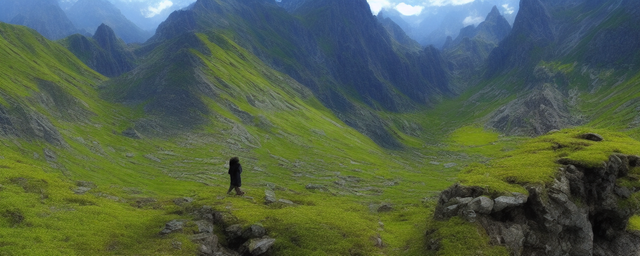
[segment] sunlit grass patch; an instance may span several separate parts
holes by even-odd
[[[466,126],[461,128],[460,128],[451,133],[450,138],[456,143],[466,146],[480,146],[489,144],[498,140],[499,134],[495,132],[489,131],[477,126]]]
[[[635,215],[629,219],[629,223],[627,229],[633,231],[640,231],[640,217],[639,215]]]
[[[470,223],[458,217],[454,217],[446,221],[435,221],[429,225],[435,232],[428,237],[435,240],[441,245],[436,255],[441,256],[483,255],[491,256],[510,255],[506,247],[489,245],[489,238],[483,228],[476,223]]]
[[[532,139],[519,146],[514,150],[503,153],[495,159],[485,164],[472,164],[458,176],[460,180],[464,185],[485,187],[492,193],[500,194],[506,192],[525,192],[521,185],[530,184],[541,184],[553,182],[560,165],[559,160],[576,163],[586,167],[592,168],[602,166],[604,162],[608,161],[610,155],[615,153],[630,154],[640,154],[640,143],[623,134],[601,130],[596,130],[585,128],[575,128],[553,133]],[[579,136],[590,132],[595,132],[604,137],[604,141],[598,142],[586,140]]]

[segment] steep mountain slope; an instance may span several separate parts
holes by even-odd
[[[135,58],[132,52],[127,49],[125,44],[117,38],[113,30],[105,24],[101,24],[98,28],[91,39],[82,35],[76,34],[62,40],[61,43],[63,45],[84,63],[89,67],[95,70],[105,76],[110,77],[115,77],[133,69],[135,66]]]
[[[127,43],[142,43],[151,37],[151,33],[143,30],[126,18],[113,4],[106,0],[78,0],[75,4],[65,11],[66,14],[76,28],[89,32],[96,31],[101,24],[107,25],[114,30],[116,35]]]
[[[489,108],[500,108],[482,120],[490,127],[509,134],[528,135],[540,135],[552,130],[582,124],[599,117],[590,114],[599,101],[606,101],[606,95],[620,97],[624,95],[611,90],[613,85],[620,83],[628,84],[630,91],[635,83],[631,78],[637,74],[629,68],[638,64],[637,53],[639,47],[628,44],[626,40],[592,40],[596,38],[603,38],[614,33],[623,38],[631,40],[639,34],[638,30],[631,27],[638,18],[631,14],[638,10],[638,4],[630,1],[562,1],[556,2],[528,0],[521,2],[520,11],[512,31],[489,56],[484,77],[486,81],[472,98],[495,103],[487,106]],[[477,109],[481,103],[477,101],[467,106]],[[597,100],[583,101],[587,98],[600,98]],[[574,17],[576,13],[584,13],[578,18]],[[496,103],[504,101],[508,104],[500,105]],[[622,104],[629,100],[620,98]],[[626,28],[624,33],[618,31],[622,28]],[[620,49],[625,49],[624,57]],[[616,56],[618,60],[613,60],[612,56]]]
[[[381,25],[385,28],[392,38],[400,44],[405,47],[410,51],[420,51],[421,47],[419,43],[410,38],[401,27],[389,18],[385,18],[382,14],[376,16]]]
[[[394,155],[342,122],[319,102],[308,89],[283,73],[277,72],[224,35],[199,33],[179,37],[157,45],[146,57],[151,60],[111,81],[90,70],[64,48],[23,27],[1,24],[1,57],[16,61],[0,63],[2,75],[2,132],[0,139],[0,194],[0,235],[3,241],[0,254],[75,254],[92,255],[108,253],[125,255],[148,254],[194,255],[199,250],[192,238],[199,228],[194,222],[208,219],[196,219],[201,211],[226,217],[224,223],[216,222],[215,236],[228,226],[261,223],[277,241],[276,254],[299,255],[325,253],[335,255],[392,253],[398,248],[422,251],[422,246],[407,246],[408,241],[419,237],[423,231],[390,215],[379,216],[369,211],[367,205],[392,201],[412,210],[411,223],[421,220],[426,210],[404,195],[409,193],[428,194],[446,187],[453,171],[437,172],[438,166],[424,168],[417,154]],[[228,186],[225,162],[231,155],[240,155],[244,166],[243,185],[250,197],[224,196]],[[190,219],[183,229],[163,236],[157,234],[172,219]],[[272,189],[283,202],[268,204],[260,194]],[[383,249],[369,242],[372,237],[386,237]],[[121,101],[127,105],[114,104],[99,98],[95,88],[108,98]],[[32,246],[35,241],[48,241],[44,246]],[[381,220],[386,223],[384,232],[379,230]],[[34,127],[23,129],[22,122]]]
[[[26,26],[34,29],[44,36],[51,40],[55,40],[63,38],[77,32],[71,21],[67,17],[64,12],[59,6],[56,0],[4,0],[2,3],[2,10],[0,10],[0,21],[13,24]]]
[[[54,120],[87,122],[94,113],[88,106],[94,105],[93,100],[89,100],[92,96],[90,86],[96,84],[105,78],[86,67],[71,54],[62,47],[46,40],[35,31],[21,27],[0,23],[0,29],[2,36],[2,59],[12,61],[3,61],[0,69],[3,85],[0,89],[1,100],[0,111],[2,117],[0,122],[2,135],[21,138],[27,140],[39,139],[58,146],[67,145],[58,130],[53,124]]]
[[[366,134],[382,145],[390,147],[400,147],[396,137],[390,131],[391,127],[370,109],[398,111],[415,109],[430,103],[437,97],[451,93],[444,62],[436,50],[429,48],[420,52],[408,51],[394,40],[371,13],[365,0],[334,1],[311,1],[298,3],[300,7],[290,13],[276,4],[265,1],[220,1],[202,0],[197,2],[191,10],[174,13],[166,22],[162,24],[146,49],[150,49],[164,41],[197,31],[209,34],[224,34],[273,68],[290,76],[311,90],[324,105],[338,113],[342,120]],[[334,16],[346,18],[344,26],[337,22],[330,22]]]
[[[476,27],[472,25],[460,30],[458,37],[454,40],[448,39],[443,48],[445,58],[451,63],[451,69],[459,79],[467,79],[471,76],[479,71],[488,57],[490,52],[510,33],[511,27],[495,6],[483,21]]]

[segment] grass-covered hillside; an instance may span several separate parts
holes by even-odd
[[[285,75],[272,70],[241,48],[223,37],[213,38],[200,34],[197,38],[204,47],[188,51],[200,63],[191,70],[202,76],[216,95],[197,95],[209,113],[204,123],[188,131],[180,130],[132,139],[121,134],[129,128],[137,128],[155,112],[145,112],[145,103],[123,100],[123,104],[106,101],[99,97],[98,86],[107,99],[117,94],[104,86],[119,86],[104,82],[105,78],[90,70],[63,48],[22,27],[3,25],[2,50],[12,61],[2,62],[3,78],[3,107],[10,118],[2,120],[0,189],[2,254],[14,255],[195,254],[196,246],[189,238],[191,230],[163,237],[157,234],[169,220],[189,218],[188,212],[203,205],[213,206],[215,210],[232,213],[243,226],[260,222],[277,241],[273,250],[288,255],[421,254],[424,219],[429,213],[428,198],[450,185],[459,167],[481,157],[458,148],[427,145],[421,138],[395,130],[399,140],[408,146],[406,151],[388,151],[340,121],[303,87]],[[228,183],[225,164],[230,156],[240,156],[244,169],[243,182],[247,197],[225,196]],[[48,140],[48,133],[29,132],[30,126],[14,121],[20,119],[28,121],[47,120],[54,140]],[[274,189],[277,197],[293,201],[294,206],[264,205],[264,191],[268,188]],[[196,199],[191,206],[177,206],[173,199],[188,197]],[[378,213],[377,208],[384,203],[392,206],[392,212]],[[59,88],[53,92],[43,91],[38,84]],[[377,247],[370,241],[378,236],[385,246]],[[30,112],[12,111],[18,107]]]
[[[490,198],[515,192],[528,194],[527,186],[551,184],[558,173],[559,158],[595,167],[614,153],[639,155],[638,76],[633,70],[588,66],[578,59],[561,59],[534,64],[538,81],[532,84],[513,73],[501,73],[490,79],[458,86],[467,89],[458,96],[411,99],[393,81],[402,79],[402,65],[432,60],[427,51],[418,56],[395,52],[391,45],[369,45],[390,50],[368,63],[376,68],[363,75],[395,94],[374,96],[356,91],[367,84],[347,84],[358,79],[358,73],[343,69],[329,58],[345,57],[344,63],[357,62],[357,47],[336,49],[338,41],[322,42],[322,31],[307,31],[322,24],[310,18],[340,13],[339,4],[327,9],[311,9],[317,15],[304,20],[262,1],[198,1],[197,10],[176,12],[149,43],[136,49],[138,67],[116,78],[106,78],[90,69],[61,45],[71,41],[51,42],[27,28],[0,23],[0,251],[0,255],[197,255],[199,246],[191,239],[198,228],[192,225],[169,235],[158,234],[169,220],[196,218],[192,213],[207,205],[245,227],[259,222],[276,241],[271,251],[275,255],[508,255],[506,247],[496,246],[478,224],[455,218],[444,221],[433,219],[439,193],[455,183],[482,188]],[[244,196],[227,195],[229,157],[241,157]],[[407,105],[390,111],[377,102],[384,97],[397,97]],[[377,72],[385,59],[398,59],[398,75]],[[443,66],[408,71],[420,82]],[[640,187],[637,167],[618,186]],[[271,26],[270,19],[290,22],[300,37],[285,33],[287,27]],[[606,141],[592,142],[577,138],[588,131],[601,134]],[[634,216],[627,225],[630,232],[640,231],[640,216]],[[290,201],[266,204],[265,190],[274,191],[276,198]],[[221,245],[228,244],[222,226],[215,227]],[[512,134],[546,134],[533,139]],[[552,128],[575,127],[547,134]],[[335,23],[320,28],[330,30],[341,25]],[[635,205],[636,193],[626,203]],[[432,102],[428,108],[415,102]]]

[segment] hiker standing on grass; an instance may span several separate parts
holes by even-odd
[[[236,195],[243,195],[246,193],[242,191],[241,192],[240,186],[241,188],[241,178],[242,168],[239,162],[239,158],[237,157],[232,157],[230,160],[229,165],[229,169],[228,173],[230,176],[230,185],[229,189],[227,193],[228,195],[234,188],[236,192]]]

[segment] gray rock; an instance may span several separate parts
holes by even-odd
[[[142,136],[134,129],[133,128],[129,128],[123,131],[122,130],[122,135],[129,138],[136,139],[141,139]]]
[[[76,184],[77,186],[82,187],[93,188],[91,189],[96,188],[97,188],[97,184],[96,186],[93,182],[85,181],[77,181]]]
[[[213,225],[213,224],[208,221],[204,220],[200,220],[195,222],[198,228],[198,232],[201,233],[213,233],[214,226]]]
[[[457,166],[457,163],[447,163],[443,165],[445,166],[443,167],[447,168],[451,168]]]
[[[393,210],[393,209],[392,205],[387,203],[385,203],[381,204],[377,209],[377,212],[381,213],[384,212],[389,212]]]
[[[164,235],[180,231],[184,228],[184,226],[187,221],[185,220],[173,220],[167,223],[166,222],[165,228],[161,231],[160,232],[161,235]]]
[[[276,240],[272,238],[266,237],[262,237],[264,238],[258,238],[252,239],[244,243],[239,250],[240,254],[245,255],[257,256],[262,255],[265,253],[272,247]]]
[[[456,200],[461,204],[465,204],[465,205],[471,202],[474,199],[471,197],[467,197],[463,198],[457,197]]]
[[[57,158],[56,153],[51,150],[47,148],[44,148],[43,151],[43,153],[45,157],[46,161],[51,162],[57,162]]]
[[[74,189],[73,188],[73,192],[76,194],[83,194],[91,190],[91,188],[85,187],[78,187]]]
[[[477,215],[475,211],[471,210],[464,210],[462,213],[464,219],[472,223],[476,221]]]
[[[241,225],[240,224],[236,224],[230,226],[225,229],[225,233],[228,240],[233,240],[237,238],[242,237],[243,231],[243,229]]]
[[[632,194],[630,190],[628,188],[624,187],[615,187],[614,192],[615,190],[616,195],[617,195],[625,199],[626,199],[630,198]]]
[[[461,208],[460,205],[456,204],[449,206],[444,209],[444,215],[447,219],[448,218],[458,215],[459,209]]]
[[[250,239],[264,237],[262,236],[266,235],[266,231],[264,227],[263,226],[258,224],[254,224],[249,227],[242,232],[242,238],[246,240]]]
[[[311,190],[322,190],[322,191],[326,190],[326,187],[323,185],[313,184],[309,184],[305,186],[306,189]]]
[[[132,158],[136,155],[132,153],[131,153],[127,153],[124,155],[128,158]]]
[[[275,192],[269,189],[266,189],[265,192],[265,204],[271,204],[277,202],[277,198],[276,197]]]
[[[290,205],[294,205],[296,204],[291,201],[286,199],[280,199],[277,201],[283,204]]]
[[[150,154],[146,154],[145,156],[144,154],[144,157],[150,160],[157,162],[161,162],[162,161],[158,158]]]
[[[629,155],[628,158],[630,166],[631,167],[640,167],[640,156],[633,155]]]
[[[581,138],[587,140],[599,142],[604,140],[604,139],[601,135],[593,133],[588,133],[578,136]]]
[[[191,240],[195,243],[200,244],[198,248],[201,253],[207,255],[212,255],[218,251],[218,238],[215,234],[209,233],[202,233],[191,236]]]
[[[174,204],[179,205],[177,206],[182,206],[182,205],[190,203],[194,201],[194,199],[189,197],[185,197],[181,198],[177,198],[173,200]]]
[[[503,210],[507,208],[513,208],[518,207],[522,205],[527,202],[526,197],[516,197],[502,196],[495,199],[494,198],[494,203],[493,212],[498,212]]]
[[[468,210],[471,210],[479,214],[489,214],[492,212],[494,205],[494,201],[486,197],[482,196],[474,199],[467,206]]]

